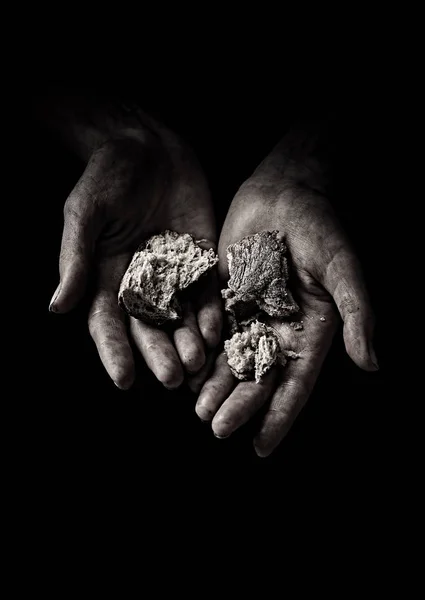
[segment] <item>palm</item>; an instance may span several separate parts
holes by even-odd
[[[174,167],[169,157],[164,153],[157,158],[153,149],[148,149],[131,141],[103,145],[90,160],[94,172],[90,174],[92,181],[95,185],[95,193],[101,199],[96,216],[100,233],[97,243],[97,250],[104,256],[112,256],[126,252],[132,253],[144,238],[154,233],[168,228],[191,233],[198,237],[213,240],[215,236],[215,223],[208,188],[201,172],[193,167],[189,172]],[[87,177],[83,177],[79,184],[87,187]]]
[[[360,306],[364,290],[355,270],[354,257],[326,199],[312,190],[302,189],[282,192],[279,185],[265,193],[261,187],[248,182],[240,190],[233,201],[222,230],[219,243],[220,275],[224,282],[228,277],[226,247],[246,236],[262,231],[278,230],[284,234],[289,253],[290,277],[288,284],[301,310],[295,318],[302,323],[302,329],[295,328],[293,323],[269,318],[268,322],[278,334],[283,350],[294,350],[300,357],[295,360],[289,360],[284,368],[274,367],[259,384],[251,381],[239,382],[232,376],[224,355],[219,356],[214,374],[201,391],[196,410],[201,419],[212,419],[212,427],[217,437],[226,437],[243,424],[263,405],[268,405],[268,411],[255,441],[256,450],[261,455],[267,455],[278,445],[307,399],[315,383],[337,327],[338,315],[335,300],[346,321],[345,334],[347,349],[361,367],[371,369],[364,348],[363,330],[370,327],[369,314],[364,315],[361,332],[358,320],[352,320],[351,315],[360,315]],[[358,285],[358,313],[349,288]]]
[[[190,233],[197,239],[203,239],[206,247],[214,246],[216,237],[214,217],[208,188],[201,170],[187,151],[178,147],[148,147],[134,140],[121,140],[106,143],[93,153],[83,175],[67,201],[65,208],[65,224],[61,254],[61,285],[59,299],[55,301],[58,312],[68,310],[84,291],[82,279],[87,277],[89,262],[97,281],[97,288],[89,314],[89,328],[97,346],[101,360],[115,383],[122,388],[129,388],[134,378],[134,365],[123,316],[117,304],[118,289],[133,252],[146,237],[167,229]],[[162,331],[130,318],[130,329],[133,340],[157,378],[168,387],[176,387],[182,382],[184,374],[182,367],[189,373],[197,373],[204,364],[206,348],[213,347],[219,342],[221,326],[221,311],[214,277],[210,276],[209,287],[194,305],[186,305],[183,324],[175,330],[172,340]]]
[[[303,321],[303,329],[295,330],[290,324],[269,318],[270,324],[281,334],[281,342],[285,349],[292,349],[298,353],[302,352],[313,353],[317,357],[324,355],[328,348],[338,322],[338,315],[332,297],[318,281],[318,274],[326,268],[326,264],[321,264],[321,259],[331,262],[334,257],[330,255],[325,259],[321,249],[321,240],[325,235],[329,241],[335,234],[335,229],[330,221],[328,204],[314,194],[307,195],[295,205],[283,197],[276,202],[273,210],[265,210],[266,199],[257,194],[254,199],[243,192],[236,197],[225,223],[220,237],[219,250],[222,259],[228,245],[259,231],[278,229],[284,236],[289,252],[290,276],[289,286],[300,308],[299,318]],[[227,279],[227,264],[221,260],[220,271],[222,278]],[[249,211],[242,208],[250,205]],[[333,246],[337,249],[336,242]]]

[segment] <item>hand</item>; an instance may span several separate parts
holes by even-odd
[[[338,311],[344,322],[344,340],[347,353],[359,367],[367,371],[378,369],[372,343],[374,319],[359,264],[325,196],[317,190],[321,186],[309,171],[287,164],[285,170],[276,167],[277,159],[275,155],[269,158],[239,190],[230,207],[219,241],[219,272],[224,286],[228,277],[226,247],[246,236],[265,230],[278,230],[283,233],[289,250],[291,274],[288,286],[300,307],[303,330],[297,331],[288,322],[282,323],[275,319],[267,319],[281,338],[282,348],[300,353],[299,359],[288,361],[285,367],[274,367],[258,385],[253,381],[240,382],[231,375],[224,352],[218,357],[213,374],[203,387],[196,405],[196,411],[201,420],[212,420],[212,428],[216,437],[227,437],[250,419],[252,415],[267,403],[267,412],[253,443],[257,454],[264,457],[270,454],[282,440],[310,395],[328,351],[339,320]]]
[[[72,309],[84,294],[89,276],[95,279],[95,291],[88,319],[90,333],[95,342],[102,362],[113,381],[121,389],[128,389],[135,379],[134,364],[125,315],[117,304],[119,284],[135,249],[146,237],[167,229],[190,233],[197,239],[207,240],[203,247],[215,247],[216,237],[214,216],[208,187],[202,171],[191,153],[175,135],[143,115],[144,125],[130,116],[109,113],[104,129],[102,116],[97,118],[95,132],[79,122],[64,134],[87,160],[86,169],[65,203],[64,212],[64,226],[59,264],[60,282],[51,302],[50,311],[64,313]],[[182,383],[185,371],[190,374],[199,372],[206,360],[206,351],[215,347],[220,340],[222,320],[221,305],[216,282],[216,273],[208,274],[208,289],[190,305],[185,306],[184,319],[170,337],[162,330],[129,318],[129,332],[149,367],[161,383],[168,388],[175,388]]]

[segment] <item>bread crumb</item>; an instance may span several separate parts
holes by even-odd
[[[300,358],[301,356],[300,354],[295,352],[291,350],[287,350],[283,351],[284,354],[287,358],[296,359]]]

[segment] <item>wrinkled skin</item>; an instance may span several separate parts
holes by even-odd
[[[288,361],[284,369],[275,366],[258,385],[254,381],[238,382],[231,373],[223,352],[218,358],[212,375],[202,388],[196,406],[196,412],[202,420],[211,421],[214,434],[218,437],[227,437],[246,422],[261,407],[267,403],[267,411],[261,426],[254,440],[254,446],[258,456],[267,457],[282,440],[311,393],[337,327],[340,315],[344,322],[344,339],[347,353],[359,367],[373,372],[377,367],[372,341],[374,319],[358,262],[325,196],[319,190],[321,186],[309,172],[282,168],[285,159],[275,154],[265,161],[253,175],[239,190],[230,207],[219,241],[219,270],[223,288],[228,277],[226,250],[229,244],[260,231],[277,229],[283,234],[289,250],[291,271],[289,287],[300,307],[304,330],[297,331],[287,323],[282,323],[273,318],[268,320],[280,337],[282,347],[300,353],[300,358]]]
[[[284,370],[273,368],[260,383],[237,381],[231,373],[223,353],[217,358],[213,374],[203,385],[215,355],[211,351],[220,341],[222,320],[220,299],[212,276],[208,290],[186,307],[183,323],[169,336],[162,330],[129,318],[129,325],[117,302],[119,284],[134,251],[145,237],[167,229],[190,233],[197,239],[207,239],[206,247],[214,246],[216,239],[215,224],[209,191],[203,175],[192,154],[177,137],[150,119],[143,125],[118,113],[97,119],[95,111],[89,120],[81,124],[67,113],[59,126],[67,140],[87,162],[86,170],[65,203],[64,214],[65,219],[60,258],[60,282],[49,307],[54,312],[63,313],[73,308],[84,294],[89,276],[97,283],[89,315],[89,329],[107,371],[117,386],[123,389],[130,387],[135,375],[129,335],[160,382],[170,389],[179,386],[186,374],[191,374],[190,385],[195,392],[202,388],[196,407],[198,417],[211,422],[216,437],[226,437],[246,422],[262,405],[268,409],[254,442],[257,455],[267,456],[278,446],[311,393],[338,324],[338,311],[344,322],[344,339],[348,354],[360,368],[371,371],[377,368],[372,342],[373,317],[359,265],[314,173],[316,166],[314,156],[292,166],[278,150],[273,152],[242,187],[232,202],[219,241],[219,271],[223,288],[228,277],[226,251],[228,245],[259,231],[277,229],[283,234],[290,253],[292,270],[289,286],[301,309],[304,330],[298,332],[286,324],[270,320],[284,347],[300,354],[300,359],[289,361]]]
[[[88,277],[96,278],[96,288],[88,319],[89,330],[95,342],[102,362],[113,381],[121,389],[129,389],[135,378],[134,361],[129,341],[130,334],[148,366],[163,385],[169,388],[179,387],[186,375],[198,373],[196,386],[201,387],[206,354],[220,341],[222,317],[216,274],[210,272],[205,293],[185,307],[184,319],[171,335],[130,317],[128,328],[126,316],[118,306],[117,297],[120,281],[137,246],[148,236],[166,229],[190,233],[197,239],[205,239],[204,248],[215,247],[216,231],[210,193],[202,171],[191,153],[177,137],[150,119],[146,127],[131,119],[120,124],[121,115],[113,115],[113,126],[97,126],[94,135],[88,127],[76,127],[65,135],[87,161],[86,169],[65,203],[63,235],[60,256],[60,283],[50,304],[51,312],[64,313],[72,309],[85,293]]]

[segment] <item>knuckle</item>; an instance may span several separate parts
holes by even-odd
[[[106,310],[104,308],[90,311],[88,319],[88,324],[90,335],[93,337],[97,337],[102,332],[108,332],[109,337],[110,335],[116,336],[120,331],[122,327],[122,321],[117,317],[113,316]]]
[[[361,305],[358,299],[351,296],[352,295],[344,294],[340,300],[339,304],[341,312],[346,315],[349,316],[358,314],[361,310]]]
[[[303,406],[310,395],[315,381],[305,380],[305,378],[298,379],[287,379],[281,389],[276,392],[273,405],[270,410],[275,415],[281,414],[283,419],[289,418],[293,413],[297,411],[299,407]]]
[[[68,220],[79,221],[82,215],[81,212],[81,206],[76,202],[75,197],[71,196],[64,203],[63,211],[63,215],[66,221]]]
[[[293,393],[293,397],[292,401],[288,406],[288,410],[293,411],[295,407],[301,403],[304,403],[311,393],[314,385],[315,380],[311,377],[303,377],[296,381],[289,380],[288,388],[292,387]]]
[[[269,413],[273,420],[273,425],[278,427],[282,426],[291,420],[291,416],[292,412],[289,408],[282,405],[283,406],[274,407],[269,409]],[[271,431],[268,431],[268,434],[271,435]]]
[[[146,342],[145,347],[147,353],[150,354],[154,352],[157,353],[158,347],[158,346],[157,342],[151,339]]]
[[[162,154],[162,147],[153,135],[142,129],[133,129],[125,129],[117,135],[105,141],[92,155],[92,162],[102,161],[105,165],[114,165],[117,163],[130,163],[139,165],[141,161],[145,160],[147,153],[157,155]]]
[[[221,334],[221,322],[218,326],[212,323],[208,322],[201,325],[201,332],[204,339],[208,346],[208,347],[213,348],[217,346],[220,340]]]

